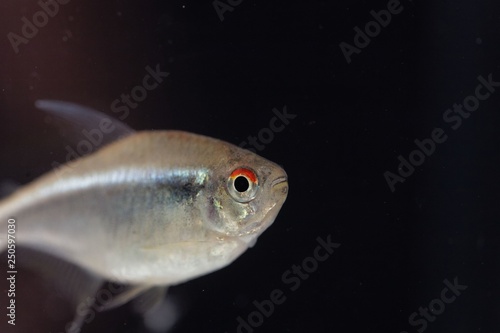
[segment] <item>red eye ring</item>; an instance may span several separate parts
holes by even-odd
[[[252,170],[245,168],[239,168],[237,169],[236,169],[231,173],[230,178],[234,179],[239,176],[243,176],[245,177],[253,183],[257,185],[258,185],[258,180],[255,174]]]
[[[259,188],[257,175],[250,168],[241,167],[234,170],[230,175],[227,180],[226,189],[231,197],[236,201],[240,203],[246,203],[252,200],[256,197]]]

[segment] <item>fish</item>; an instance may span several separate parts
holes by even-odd
[[[16,245],[45,253],[73,264],[98,278],[132,286],[114,305],[119,306],[147,290],[179,284],[213,272],[229,265],[255,243],[258,237],[274,222],[288,195],[288,176],[281,166],[245,149],[215,138],[178,130],[155,130],[135,131],[113,118],[116,139],[93,152],[70,162],[64,173],[53,170],[22,187],[0,202],[0,248],[3,252],[7,247],[7,224],[10,218],[16,220]],[[98,111],[67,102],[42,100],[36,102],[38,107],[67,120],[96,128],[107,117]]]

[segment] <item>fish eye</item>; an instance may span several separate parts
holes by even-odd
[[[234,199],[239,202],[248,202],[254,199],[256,195],[258,187],[258,179],[254,171],[250,169],[246,168],[236,168],[231,174],[228,179],[227,184],[227,190],[230,195]]]
[[[237,176],[234,181],[234,185],[235,189],[239,192],[243,192],[247,191],[250,186],[250,184],[247,178],[243,176]]]

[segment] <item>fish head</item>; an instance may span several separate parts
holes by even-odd
[[[227,159],[223,159],[215,169],[213,187],[207,203],[209,211],[207,221],[213,231],[228,237],[237,237],[252,246],[257,237],[273,223],[286,199],[288,192],[288,180],[286,172],[278,165],[247,150],[234,146],[229,149]]]

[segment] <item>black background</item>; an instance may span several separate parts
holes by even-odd
[[[148,65],[171,73],[124,121],[136,130],[178,129],[212,136],[237,144],[269,126],[273,107],[297,115],[259,154],[284,166],[289,176],[290,194],[273,226],[260,237],[257,245],[225,269],[169,289],[182,314],[171,332],[237,332],[238,316],[245,318],[256,309],[252,302],[266,300],[273,289],[283,289],[286,299],[254,332],[415,332],[423,326],[410,326],[408,316],[441,295],[446,278],[469,287],[424,329],[428,332],[500,332],[499,272],[499,157],[500,91],[494,93],[455,131],[442,119],[445,111],[474,93],[480,75],[500,81],[500,11],[495,1],[401,1],[402,11],[347,63],[339,45],[342,41],[353,45],[356,26],[362,28],[373,18],[369,11],[386,9],[388,1],[243,1],[220,20],[211,1],[70,1],[15,54],[6,34],[20,33],[23,15],[29,18],[41,8],[34,0],[0,3],[0,149],[2,178],[23,184],[50,170],[52,161],[64,161],[64,138],[32,104],[38,99],[56,99],[87,105],[111,115],[110,103],[142,82]],[[406,158],[416,147],[414,140],[429,138],[434,128],[442,128],[448,137],[403,183],[397,183],[392,193],[383,175],[386,170],[397,174],[399,154]],[[317,237],[328,238],[342,245],[292,292],[282,278],[283,273],[314,253]],[[126,307],[99,314],[82,332],[145,332],[141,319]],[[31,324],[30,332],[61,332],[60,323],[45,317],[47,303],[18,314],[18,333]],[[34,287],[19,280],[19,303],[31,303],[29,291]],[[6,328],[4,313],[0,327]]]

